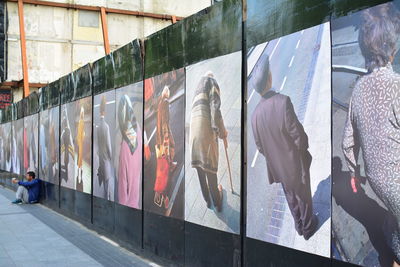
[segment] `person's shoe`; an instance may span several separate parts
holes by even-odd
[[[300,228],[296,228],[296,230],[299,236],[302,236],[303,234],[303,230],[299,227]]]
[[[307,240],[312,237],[315,233],[317,229],[318,223],[318,217],[314,215],[313,215],[311,224],[310,228],[311,229],[306,232],[303,232],[303,236],[305,240]]]
[[[207,200],[209,201],[206,201],[207,205],[207,208],[210,209],[211,209],[211,200]]]
[[[169,172],[172,173],[174,172],[177,166],[177,162],[171,162]]]
[[[22,204],[22,200],[21,199],[17,199],[11,202],[13,204]]]
[[[221,212],[222,210],[223,194],[223,189],[221,184],[219,184],[218,187],[218,189],[220,197],[220,201],[219,205],[216,206],[217,212]]]
[[[168,209],[169,205],[169,197],[168,196],[164,196],[164,203],[165,209]]]

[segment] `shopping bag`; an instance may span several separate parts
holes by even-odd
[[[163,193],[164,192],[166,188],[168,183],[169,169],[169,163],[166,157],[164,155],[163,157],[157,158],[156,175],[156,179],[154,187],[154,191],[159,193]]]

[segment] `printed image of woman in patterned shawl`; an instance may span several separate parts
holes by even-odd
[[[349,189],[346,198],[346,203],[342,202],[339,192],[333,192],[336,202],[340,206],[362,224],[366,229],[369,237],[369,241],[378,254],[379,266],[400,266],[400,75],[394,71],[394,65],[398,64],[395,59],[397,54],[400,34],[400,12],[391,2],[365,10],[359,14],[358,41],[359,48],[365,65],[364,73],[355,81],[349,104],[341,142],[344,157],[343,166],[347,166],[350,174],[346,177],[333,177],[336,187],[341,183]],[[341,171],[341,162],[337,156],[333,161],[333,176]],[[356,210],[349,209],[351,202],[355,202],[363,198]],[[366,265],[373,264],[369,261],[362,261]],[[338,223],[334,230],[341,230]],[[372,193],[377,196],[373,201]],[[360,213],[365,209],[364,216]],[[344,241],[337,237],[340,243]]]

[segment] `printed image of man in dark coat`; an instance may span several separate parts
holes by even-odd
[[[310,182],[310,167],[312,158],[308,150],[308,138],[294,111],[292,103],[289,97],[276,92],[272,88],[272,75],[270,71],[269,60],[269,55],[265,53],[257,63],[253,71],[250,83],[253,89],[260,94],[262,98],[253,112],[251,122],[253,134],[258,151],[265,157],[267,166],[269,183],[281,183],[285,194],[288,205],[294,220],[296,231],[307,240],[314,234],[318,223],[317,218],[313,213],[313,209]]]
[[[191,164],[193,168],[196,168],[198,175],[203,198],[207,203],[207,207],[211,209],[211,204],[210,193],[216,210],[221,213],[222,207],[222,185],[218,185],[218,179],[217,174],[219,157],[218,138],[222,139],[227,147],[227,132],[225,128],[224,123],[220,109],[221,105],[220,92],[219,86],[212,72],[207,72],[200,80],[193,98],[190,122],[190,131],[189,146],[191,150]]]
[[[97,144],[99,164],[97,175],[100,186],[104,185],[104,193],[103,197],[108,200],[114,201],[114,172],[112,160],[113,156],[112,151],[111,139],[109,126],[105,119],[106,113],[106,99],[104,94],[101,99],[100,106],[100,119],[99,124],[97,127]]]

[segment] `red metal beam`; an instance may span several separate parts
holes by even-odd
[[[24,21],[23,4],[23,0],[18,0],[18,8],[19,24],[20,36],[21,56],[22,61],[23,79],[23,86],[24,90],[23,93],[24,97],[26,97],[30,94],[29,89],[28,68],[27,64],[26,45],[25,32],[24,25]]]
[[[17,88],[24,84],[23,80],[19,81],[12,81],[0,83],[0,87],[2,88],[6,87]],[[28,84],[29,88],[41,88],[47,85],[47,83],[30,83]]]
[[[108,32],[107,19],[105,9],[104,7],[101,7],[101,16],[102,28],[103,38],[105,53],[107,56],[110,52],[110,47],[109,43]]]
[[[102,7],[96,6],[81,5],[77,4],[63,3],[52,2],[39,0],[22,0],[24,3],[28,4],[55,7],[73,9],[79,10],[96,11],[101,12]],[[129,10],[109,8],[104,8],[106,13],[112,13],[126,15],[131,15],[141,17],[147,17],[157,19],[172,20],[173,15],[163,14],[159,14],[148,12],[133,11]],[[182,20],[184,17],[175,16],[177,21]],[[21,0],[5,0],[11,2],[17,2]]]

